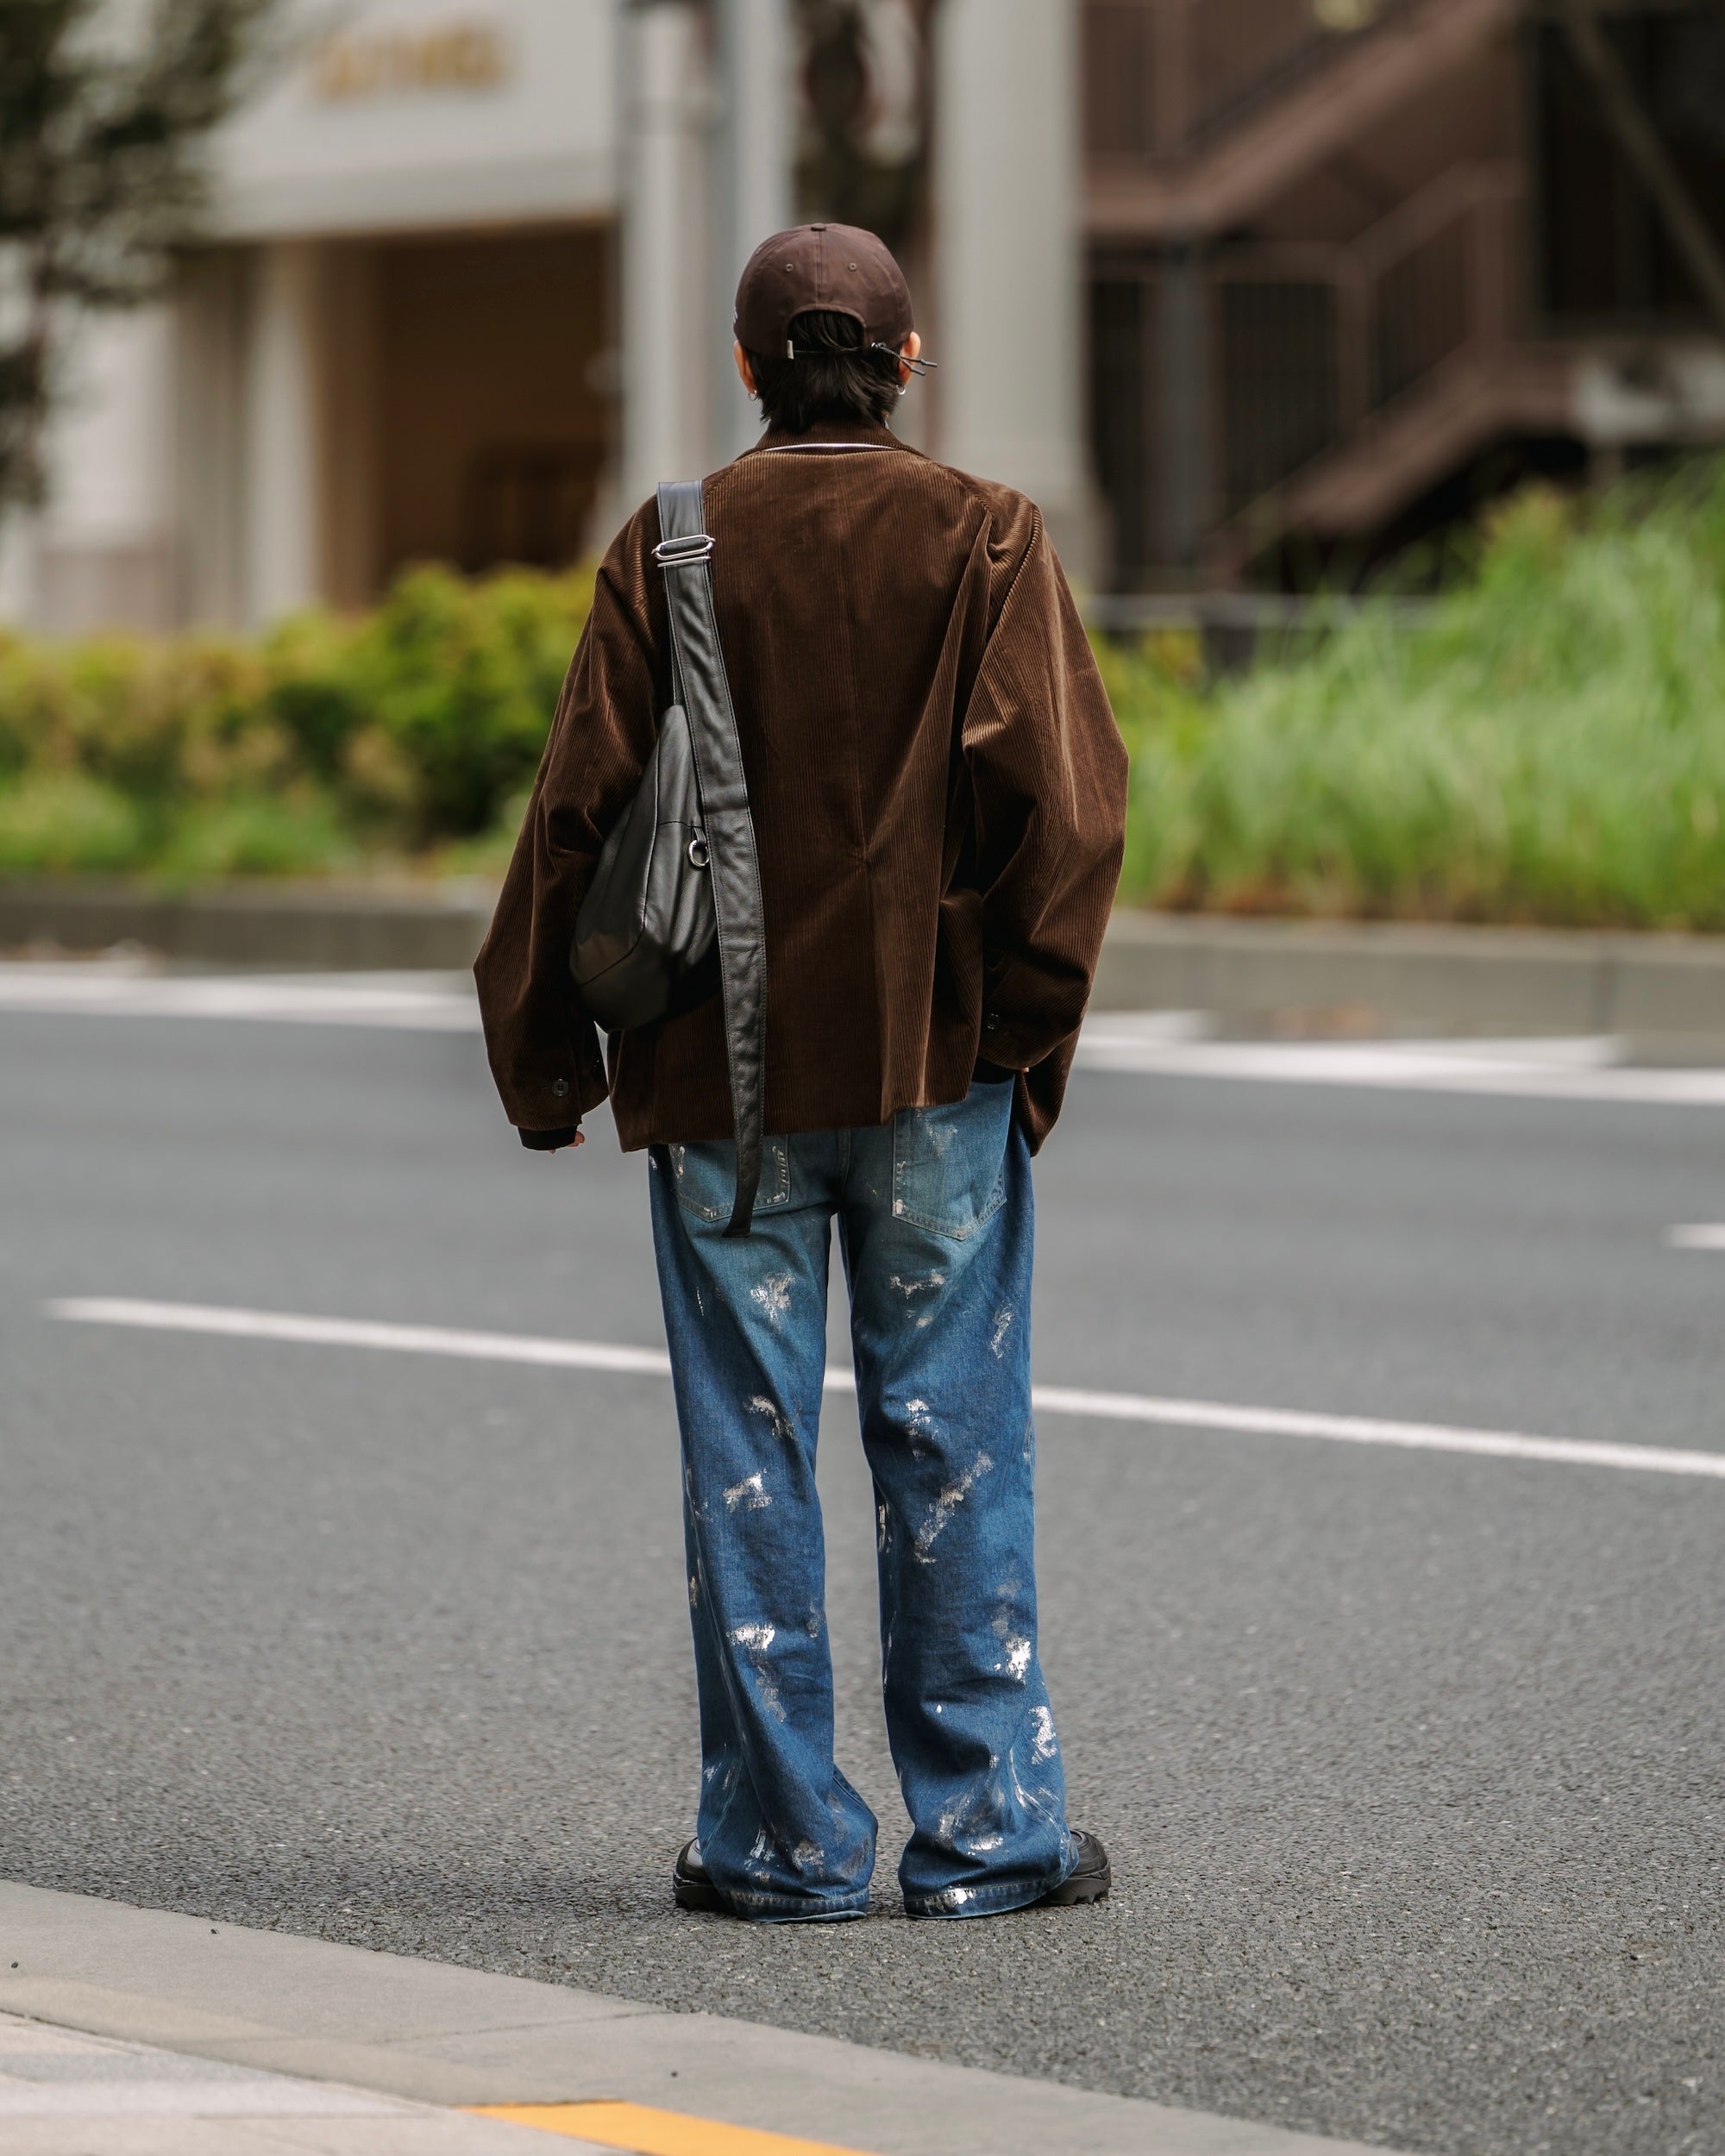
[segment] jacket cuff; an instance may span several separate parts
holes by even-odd
[[[977,1059],[1017,1073],[1034,1069],[1079,1029],[1088,1000],[1088,981],[1081,975],[1053,968],[992,960],[985,968],[982,1019],[976,1052]]]
[[[523,1146],[530,1150],[549,1152],[572,1146],[579,1133],[580,1125],[553,1130],[535,1130],[521,1129],[518,1133]]]

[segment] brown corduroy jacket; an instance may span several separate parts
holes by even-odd
[[[718,620],[731,680],[760,856],[768,979],[764,1127],[770,1133],[881,1125],[900,1109],[963,1099],[979,1060],[1019,1072],[1017,1105],[1034,1148],[1057,1116],[1121,862],[1127,759],[1069,589],[1034,505],[1019,495],[926,460],[881,428],[857,424],[764,441],[705,483]],[[605,837],[636,789],[668,696],[668,629],[652,502],[632,516],[605,557],[490,932],[475,965],[491,1064],[508,1115],[530,1146],[568,1143],[581,1114],[610,1096],[625,1149],[732,1135],[720,1001],[611,1040],[608,1073],[568,966],[575,918]]]

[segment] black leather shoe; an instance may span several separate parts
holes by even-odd
[[[674,1895],[676,1904],[682,1908],[702,1913],[727,1914],[726,1905],[699,1859],[698,1841],[691,1839],[678,1854],[674,1868]]]
[[[1112,1885],[1111,1865],[1104,1845],[1097,1836],[1082,1829],[1073,1829],[1070,1835],[1077,1853],[1077,1863],[1073,1871],[1060,1885],[1051,1890],[1031,1906],[1040,1908],[1097,1902],[1107,1896]]]

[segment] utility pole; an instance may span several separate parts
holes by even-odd
[[[751,446],[758,436],[758,413],[738,384],[730,356],[734,294],[743,266],[759,242],[791,222],[794,89],[794,37],[789,0],[715,0],[718,99],[712,276],[713,439],[719,457],[731,458]]]
[[[1165,566],[1187,576],[1195,575],[1214,511],[1214,477],[1212,468],[1212,411],[1211,290],[1206,251],[1201,241],[1195,238],[1174,242],[1164,250],[1159,285],[1158,338],[1160,353],[1159,442],[1162,517],[1161,548]]]
[[[619,25],[622,215],[623,444],[620,512],[626,517],[665,479],[700,477],[711,463],[707,352],[710,341],[707,138],[710,109],[701,9],[696,0],[624,0]]]

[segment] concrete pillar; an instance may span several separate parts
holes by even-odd
[[[324,597],[343,610],[363,607],[377,598],[380,568],[382,375],[377,253],[369,245],[343,242],[328,246],[323,264],[323,347],[322,426],[322,578]]]
[[[179,569],[181,618],[194,624],[237,626],[246,619],[248,605],[246,506],[248,440],[245,422],[249,345],[248,250],[234,248],[199,251],[182,263],[177,280],[173,513]]]
[[[1038,502],[1069,569],[1084,578],[1095,573],[1096,521],[1085,440],[1081,320],[1083,274],[1077,0],[944,0],[936,14],[934,166],[935,310],[927,331],[932,355],[938,360],[937,453],[946,461],[1019,488]]]
[[[321,449],[318,387],[320,314],[319,254],[314,242],[273,242],[259,249],[246,367],[244,505],[247,619],[260,627],[321,597]]]
[[[623,234],[622,288],[623,408],[622,512],[629,515],[664,479],[700,477],[709,466],[712,322],[708,237],[707,126],[710,108],[700,11],[690,0],[625,0],[621,40]]]
[[[718,105],[716,149],[713,289],[715,444],[720,458],[731,458],[752,446],[759,434],[758,406],[743,392],[730,357],[735,291],[742,267],[760,241],[789,225],[792,216],[793,35],[787,0],[717,0]]]

